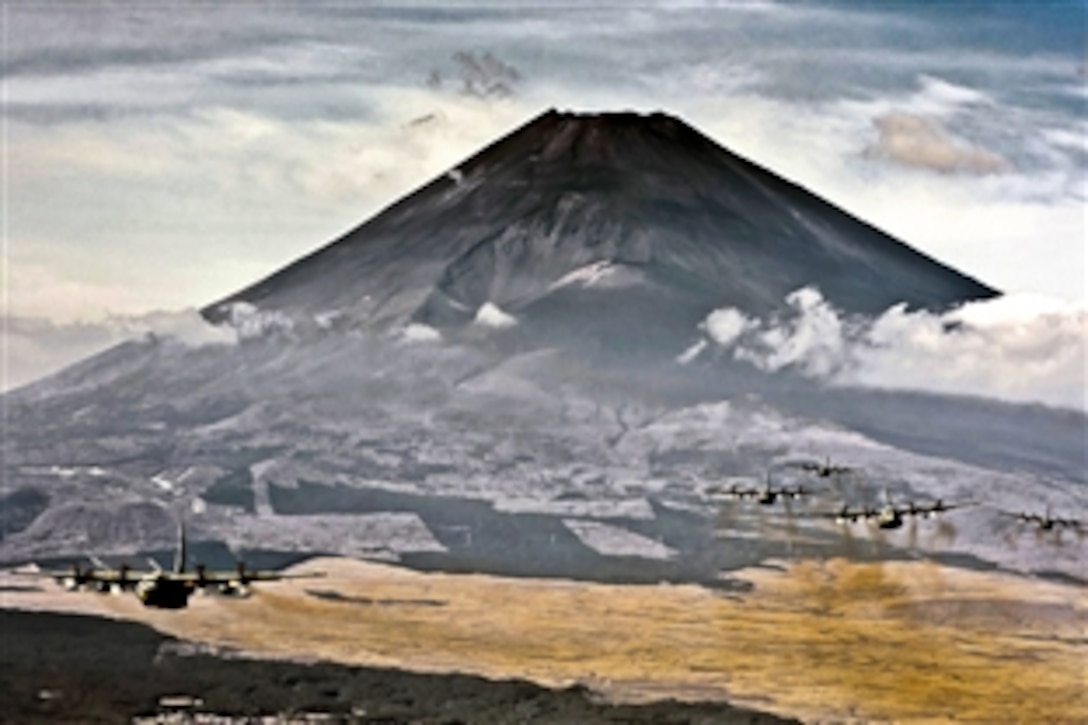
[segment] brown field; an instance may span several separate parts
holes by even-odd
[[[722,700],[811,721],[986,722],[1088,722],[1088,618],[1085,589],[1001,574],[955,570],[921,562],[865,563],[809,561],[739,573],[755,587],[749,594],[727,594],[693,586],[602,585],[577,582],[426,573],[341,558],[310,561],[298,570],[326,570],[328,578],[267,584],[247,601],[195,596],[189,611],[147,611],[134,599],[48,591],[0,593],[0,604],[9,607],[79,611],[142,621],[173,635],[267,656],[317,659],[436,672],[458,671],[498,678],[524,678],[548,685],[583,683],[617,701],[635,702],[668,697],[691,700]]]

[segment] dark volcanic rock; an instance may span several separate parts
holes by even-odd
[[[134,716],[155,714],[160,697],[188,695],[203,701],[197,711],[237,716],[236,722],[279,713],[292,714],[302,723],[307,712],[330,714],[329,723],[420,723],[782,723],[791,721],[718,703],[691,704],[663,702],[642,706],[614,706],[594,701],[586,689],[549,690],[524,681],[491,681],[467,675],[426,675],[394,670],[357,668],[325,663],[311,665],[243,659],[222,659],[177,642],[143,626],[88,617],[0,610],[0,723],[130,723]]]
[[[816,285],[832,304],[848,312],[874,314],[902,301],[912,308],[942,309],[963,301],[994,296],[998,292],[944,266],[799,187],[726,150],[681,121],[668,115],[623,113],[582,115],[548,111],[325,247],[203,311],[213,322],[229,317],[232,303],[243,302],[305,318],[335,310],[354,323],[380,326],[413,320],[448,329],[471,321],[488,301],[543,332],[587,332],[607,332],[638,344],[679,329],[688,332],[711,310],[727,305],[758,316],[778,308],[787,294],[805,285]]]

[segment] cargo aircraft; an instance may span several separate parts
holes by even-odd
[[[814,461],[803,461],[786,463],[785,465],[789,467],[798,468],[822,478],[827,478],[853,472],[855,469],[851,467],[839,465],[832,465],[830,457],[827,457],[824,462]]]
[[[309,578],[325,576],[323,572],[300,574],[284,574],[275,572],[247,570],[241,561],[234,570],[210,571],[200,564],[191,571],[186,570],[187,548],[183,524],[179,529],[179,540],[172,569],[166,570],[150,559],[151,570],[135,570],[126,565],[114,569],[92,557],[92,567],[82,568],[76,563],[68,570],[35,572],[36,576],[51,577],[69,591],[76,591],[86,588],[103,593],[119,594],[131,590],[145,606],[167,609],[181,609],[187,607],[191,595],[197,591],[212,591],[228,596],[244,597],[249,594],[250,583],[273,581],[292,578]]]
[[[1015,518],[1021,522],[1034,524],[1040,531],[1048,531],[1056,529],[1067,528],[1073,529],[1079,532],[1084,530],[1082,522],[1078,519],[1073,519],[1051,516],[1049,507],[1045,514],[1031,513],[1025,512],[1013,513],[1005,511],[1000,511],[1001,514],[1007,516]]]
[[[707,493],[711,495],[723,496],[730,499],[753,500],[762,505],[773,505],[781,498],[787,500],[798,499],[806,495],[811,495],[817,492],[802,485],[779,487],[774,486],[768,481],[757,487],[744,487],[733,484],[728,487],[714,487],[707,489]]]
[[[913,502],[903,506],[897,506],[891,503],[885,494],[885,504],[879,508],[866,507],[852,510],[846,503],[838,511],[822,514],[823,516],[834,519],[837,523],[854,523],[860,520],[875,521],[879,528],[888,530],[902,528],[906,517],[913,517],[932,518],[941,513],[955,509],[973,505],[973,503],[946,503],[939,499],[932,503],[919,505]]]

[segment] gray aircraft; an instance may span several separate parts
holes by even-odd
[[[879,528],[888,530],[902,528],[906,517],[915,517],[932,518],[941,513],[974,504],[973,502],[957,503],[946,503],[940,498],[934,502],[920,505],[913,502],[903,506],[898,506],[890,502],[885,492],[885,504],[879,508],[866,507],[852,510],[846,503],[838,511],[821,514],[839,523],[854,523],[860,520],[875,521]]]
[[[1000,510],[1000,514],[1015,518],[1022,522],[1034,524],[1040,531],[1048,531],[1056,529],[1068,528],[1082,533],[1084,529],[1082,522],[1078,519],[1074,519],[1051,516],[1049,507],[1045,514],[1031,513],[1026,512],[1014,513]]]
[[[284,574],[275,572],[247,570],[241,561],[234,570],[210,571],[200,564],[191,571],[186,570],[187,550],[184,525],[179,528],[179,539],[173,566],[169,571],[159,567],[153,560],[149,560],[152,568],[148,570],[135,570],[125,564],[116,569],[106,566],[97,560],[92,560],[93,566],[84,568],[75,563],[70,570],[49,571],[39,572],[37,576],[51,577],[69,591],[89,589],[103,593],[119,594],[131,590],[145,606],[167,609],[187,608],[190,596],[197,591],[210,591],[229,596],[247,596],[251,583],[273,581],[294,578],[309,578],[325,576],[323,572],[300,574]]]
[[[792,486],[774,486],[767,479],[763,484],[757,487],[744,487],[734,484],[727,487],[711,487],[706,490],[707,494],[740,500],[753,500],[762,505],[774,505],[780,498],[786,500],[798,499],[805,495],[813,495],[816,491],[802,485]]]
[[[798,461],[786,463],[787,467],[798,468],[822,478],[827,478],[853,472],[855,469],[851,467],[839,465],[832,465],[830,457],[827,457],[824,462],[814,461]]]

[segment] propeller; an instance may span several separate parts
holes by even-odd
[[[205,564],[197,564],[194,569],[196,576],[196,586],[202,591],[208,586],[207,571]]]
[[[117,582],[113,583],[110,590],[113,595],[118,595],[125,591],[132,582],[130,575],[131,569],[127,563],[123,563],[119,568],[118,573],[118,578]]]
[[[253,570],[247,570],[243,561],[238,561],[236,565],[236,578],[226,583],[220,585],[220,592],[228,596],[245,597],[249,595],[250,591],[249,584],[252,580]]]
[[[844,525],[856,522],[857,516],[850,511],[848,504],[844,503],[841,508],[834,516],[834,521],[839,524]]]
[[[58,582],[68,591],[75,591],[79,589],[86,583],[87,579],[86,573],[81,570],[78,562],[73,562],[71,566],[72,571],[71,575],[65,576],[58,578]]]

